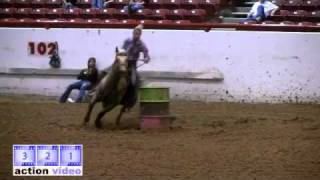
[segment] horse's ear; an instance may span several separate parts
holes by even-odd
[[[115,50],[116,52],[117,55],[119,52],[119,50],[117,46]]]

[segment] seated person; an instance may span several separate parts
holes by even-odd
[[[67,9],[71,9],[75,7],[77,2],[77,0],[62,0],[62,4],[63,8]]]
[[[104,8],[109,8],[110,4],[115,1],[113,0],[106,0],[104,3]]]
[[[129,6],[125,6],[124,9],[128,11],[130,13],[134,13],[141,9],[145,8],[144,7],[145,2],[142,0],[130,0],[130,1],[128,5]]]
[[[254,3],[254,4],[251,9],[248,15],[246,20],[244,21],[252,20],[258,22],[263,22],[267,17],[271,15],[271,16],[275,14],[275,13],[279,8],[278,6],[269,1],[265,0],[259,0],[258,2]]]
[[[104,7],[105,0],[91,0],[91,4],[92,6],[90,7],[94,8],[103,9]]]
[[[83,97],[85,96],[85,92],[86,90],[90,90],[95,84],[97,81],[98,76],[98,72],[96,66],[96,59],[92,57],[88,59],[88,68],[81,70],[80,75],[79,73],[78,78],[79,80],[69,85],[65,91],[60,98],[59,102],[61,103],[65,103],[68,97],[73,89],[79,89],[80,91],[75,101],[76,102],[78,103],[82,101]],[[67,100],[70,102],[75,102],[70,98]]]

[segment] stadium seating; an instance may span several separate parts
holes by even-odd
[[[46,6],[49,8],[59,8],[61,6],[62,2],[62,0],[48,0]]]
[[[101,13],[100,12],[100,17],[106,19],[111,18],[109,19],[113,18],[113,16],[117,10],[118,9],[113,8],[109,8],[107,9],[103,9]]]
[[[196,23],[203,23],[216,18],[221,4],[227,5],[226,0],[150,0],[146,3],[144,8],[135,13],[130,14],[122,8],[127,5],[130,0],[115,0],[109,5],[107,9],[95,9],[91,8],[91,0],[78,0],[77,7],[70,10],[66,10],[62,8],[62,0],[0,0],[0,22],[13,22],[34,23],[53,22],[57,23],[61,22],[72,23],[105,24],[133,24],[137,23],[152,24],[186,25]],[[273,2],[280,6],[279,12],[275,15],[269,18],[263,25],[268,25],[273,24],[281,26],[285,25],[310,26],[319,26],[320,18],[320,0],[273,0]],[[256,23],[254,22],[249,22],[245,24]]]
[[[91,6],[91,0],[78,0],[77,6],[81,8],[90,8]]]
[[[135,13],[130,16],[136,19],[146,19],[150,18],[150,17],[152,14],[153,13],[151,9],[143,9],[139,10]]]
[[[119,8],[117,9],[121,8],[121,9],[128,4],[130,0],[113,0],[115,1],[111,3],[109,7],[112,8]]]

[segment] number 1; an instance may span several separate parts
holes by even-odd
[[[35,54],[35,43],[33,42],[29,42],[29,46],[30,54],[33,55]]]
[[[68,153],[70,154],[70,160],[72,160],[72,152]]]

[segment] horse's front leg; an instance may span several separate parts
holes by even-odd
[[[120,124],[120,120],[122,116],[122,115],[125,111],[126,107],[123,105],[116,119],[116,122],[115,122],[118,127]]]
[[[92,111],[94,107],[97,102],[95,97],[92,98],[94,99],[91,99],[89,104],[87,112],[84,119],[83,125],[86,125],[90,120],[90,116]]]
[[[97,128],[101,128],[102,127],[101,120],[101,119],[105,114],[106,113],[113,109],[116,105],[106,105],[108,106],[104,107],[104,109],[99,112],[96,118],[95,123],[95,124]]]

